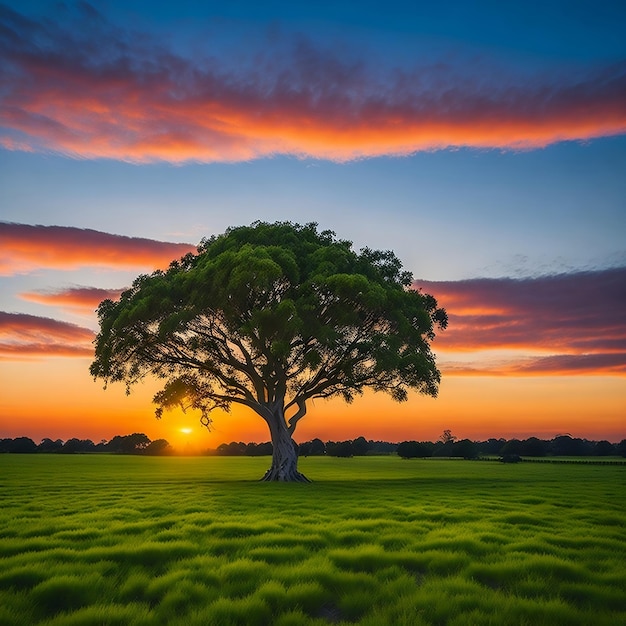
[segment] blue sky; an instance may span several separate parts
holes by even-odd
[[[530,152],[472,151],[421,153],[409,158],[378,158],[345,164],[281,157],[236,164],[193,164],[182,167],[168,164],[135,165],[104,160],[78,161],[53,156],[2,152],[2,216],[5,221],[90,228],[113,233],[195,243],[204,236],[223,231],[228,225],[245,224],[257,219],[315,221],[362,246],[395,250],[416,275],[433,281],[484,276],[529,275],[605,267],[625,263],[623,240],[626,229],[626,139],[620,136],[582,144],[571,142]]]
[[[556,272],[624,264],[623,235],[626,231],[626,137],[617,136],[558,142],[528,150],[458,146],[406,155],[374,157],[343,163],[306,156],[276,154],[235,163],[133,164],[106,158],[69,159],[56,154],[55,145],[34,152],[0,151],[1,220],[32,224],[55,224],[99,229],[108,232],[195,243],[201,237],[253,219],[316,221],[361,245],[395,249],[415,273],[431,280]],[[620,66],[624,76],[626,7],[622,2],[547,2],[501,3],[497,2],[385,3],[385,12],[374,2],[268,3],[152,2],[133,0],[123,3],[103,1],[81,10],[75,3],[9,2],[4,5],[30,18],[70,29],[87,22],[97,34],[117,29],[161,40],[165,49],[221,63],[225,67],[254,64],[257,54],[288,50],[293,41],[303,37],[328,54],[387,71],[447,62],[466,79],[495,68],[527,76],[529,85],[545,74],[577,76],[592,66]]]

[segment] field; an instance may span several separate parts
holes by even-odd
[[[258,483],[269,458],[159,458],[104,456],[0,455],[0,625],[178,624],[183,625],[321,625],[333,624],[394,625],[613,625],[626,623],[626,512],[624,506],[625,466],[554,465],[434,460],[418,461],[387,457],[348,459],[302,458],[300,469],[315,481],[310,485]]]

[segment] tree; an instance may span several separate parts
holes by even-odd
[[[73,454],[91,452],[95,450],[95,444],[90,439],[83,440],[76,438],[71,438],[65,442],[59,452],[66,454]]]
[[[591,453],[592,446],[588,441],[578,438],[573,438],[567,434],[556,436],[550,443],[551,453],[557,456],[585,456]]]
[[[522,451],[522,443],[519,439],[515,439],[508,440],[501,449],[500,452],[501,455],[520,455]]]
[[[246,451],[246,444],[242,442],[233,442],[227,443],[223,443],[219,445],[216,450],[217,454],[223,456],[241,456],[245,455]]]
[[[476,444],[472,441],[468,439],[462,439],[464,440],[456,441],[453,445],[452,452],[452,456],[457,457],[461,457],[465,459],[476,459],[478,456],[478,448]]]
[[[245,456],[268,456],[272,455],[272,446],[271,442],[264,442],[259,444],[252,442],[245,445]]]
[[[593,450],[593,454],[597,456],[608,456],[616,454],[616,446],[613,444],[606,440],[602,440],[595,443]]]
[[[56,452],[60,451],[63,446],[63,441],[59,439],[55,440],[48,438],[43,438],[37,448],[37,452],[48,453]]]
[[[353,452],[355,456],[363,456],[368,454],[372,447],[372,442],[368,441],[362,435],[352,441]]]
[[[438,441],[444,444],[450,444],[454,443],[457,439],[457,437],[452,434],[451,430],[447,429],[445,429],[440,437]]]
[[[326,453],[325,445],[323,441],[318,438],[313,439],[313,440],[301,443],[298,447],[298,451],[299,455],[304,456],[320,456]]]
[[[405,459],[414,458],[423,458],[431,456],[433,452],[434,446],[429,442],[403,441],[398,444],[397,451],[398,456]]]
[[[139,454],[146,450],[152,441],[143,433],[134,433],[130,435],[116,435],[110,440],[106,446],[106,451],[118,454]]]
[[[477,445],[479,445],[479,452],[483,454],[487,454],[491,455],[498,454],[506,442],[506,440],[502,438],[499,439],[491,438],[486,441],[481,442]]]
[[[228,411],[234,403],[254,410],[267,423],[273,446],[272,464],[264,480],[307,481],[297,470],[297,447],[292,437],[311,400],[339,396],[348,402],[368,388],[389,394],[394,400],[405,401],[410,390],[436,397],[440,377],[430,345],[436,328],[445,329],[448,318],[432,296],[412,288],[412,276],[392,252],[374,251],[367,248],[355,253],[350,242],[337,239],[332,231],[318,232],[316,224],[269,223],[257,222],[249,226],[233,228],[200,243],[198,251],[170,264],[169,269],[138,277],[118,301],[104,300],[98,308],[100,328],[90,372],[106,382],[124,382],[128,388],[149,374],[163,379],[164,387],[155,396],[157,418],[167,409],[178,406],[200,410],[202,424],[211,427],[213,409]]]
[[[327,455],[335,457],[350,458],[354,456],[354,451],[353,442],[350,440],[344,440],[346,441],[335,442],[331,441],[327,442],[326,447],[326,451]]]
[[[536,437],[531,437],[521,442],[519,454],[526,456],[542,457],[546,455],[548,444],[546,441],[541,440]]]
[[[143,449],[143,453],[147,455],[155,455],[159,456],[171,454],[172,452],[172,448],[168,441],[164,439],[159,439],[152,441]]]
[[[31,438],[27,437],[18,437],[13,439],[8,452],[17,453],[31,453],[36,452],[37,446]]]

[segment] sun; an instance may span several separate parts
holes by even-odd
[[[192,429],[188,427],[182,427],[184,428],[180,428],[180,432],[184,434],[190,434],[192,431]]]

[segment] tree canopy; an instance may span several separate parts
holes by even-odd
[[[432,296],[412,288],[412,278],[392,251],[353,250],[351,242],[337,239],[333,231],[319,231],[316,224],[271,223],[257,222],[249,226],[230,228],[224,234],[203,240],[197,251],[171,263],[167,270],[139,276],[118,301],[104,300],[98,308],[100,331],[96,339],[91,374],[108,382],[124,382],[128,388],[149,374],[163,379],[164,387],[154,396],[158,416],[177,405],[200,410],[203,425],[210,426],[212,409],[229,410],[234,402],[254,410],[268,424],[274,449],[273,461],[266,480],[306,480],[297,471],[297,452],[292,437],[298,421],[305,416],[310,399],[338,396],[349,402],[366,388],[386,393],[399,402],[407,399],[409,390],[436,396],[440,377],[430,345],[436,328],[445,329],[448,318]]]

